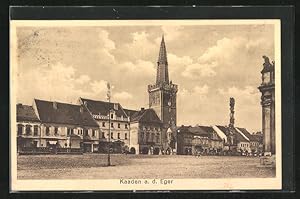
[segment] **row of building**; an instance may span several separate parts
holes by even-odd
[[[163,123],[152,108],[136,110],[125,109],[118,103],[112,103],[81,98],[80,97],[77,104],[70,104],[53,101],[48,101],[35,99],[32,106],[17,104],[17,135],[18,151],[21,153],[46,153],[93,152],[106,153],[110,144],[113,152],[120,153],[125,151],[136,154],[171,154],[172,148],[165,147],[167,140],[173,140],[177,154],[216,154],[233,152],[248,153],[248,154],[259,153],[262,149],[262,138],[261,134],[251,134],[245,128],[241,128],[222,126],[180,126],[176,127],[176,136],[172,138],[168,138],[168,132],[163,132]]]
[[[102,153],[106,152],[110,149],[117,154],[125,151],[135,154],[232,154],[256,154],[262,152],[262,134],[250,134],[245,128],[238,128],[234,126],[234,99],[230,98],[230,122],[229,126],[181,126],[177,125],[177,96],[178,86],[169,80],[167,53],[164,38],[162,37],[157,64],[157,69],[156,80],[154,84],[148,85],[147,89],[149,96],[149,107],[146,109],[132,110],[123,108],[119,103],[114,103],[81,98],[80,97],[77,104],[71,104],[35,99],[32,106],[17,104],[17,139],[18,151],[21,153],[44,153],[97,152]]]

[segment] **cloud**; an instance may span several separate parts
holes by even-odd
[[[117,100],[128,100],[133,98],[133,95],[127,92],[123,91],[121,92],[116,93],[113,95],[113,99],[114,98]]]
[[[103,99],[105,97],[106,87],[106,81],[102,80],[96,81],[92,81],[88,75],[82,75],[78,74],[75,68],[71,66],[66,66],[60,63],[47,67],[41,67],[34,70],[30,70],[25,73],[18,74],[18,81],[16,82],[17,92],[17,101],[21,101],[23,103],[32,104],[32,97],[37,98],[48,100],[58,100],[66,102],[76,102],[79,96],[99,99]],[[84,83],[87,89],[83,89],[81,85]]]

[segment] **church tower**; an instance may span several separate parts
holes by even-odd
[[[168,65],[167,56],[167,52],[164,39],[164,35],[162,37],[157,64],[156,83],[152,85],[148,85],[149,101],[149,108],[152,108],[156,113],[163,123],[163,127],[167,133],[167,130],[174,132],[176,131],[177,120],[176,107],[176,95],[178,90],[178,86],[170,81],[169,80]],[[172,137],[172,135],[168,135],[165,137]]]

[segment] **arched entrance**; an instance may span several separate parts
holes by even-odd
[[[148,147],[144,147],[143,149],[142,147],[142,154],[148,154],[149,150],[149,148]]]
[[[130,154],[136,154],[136,149],[133,147],[131,147],[130,150]]]
[[[155,155],[159,155],[159,153],[160,149],[156,147],[155,149],[154,147],[153,154]]]

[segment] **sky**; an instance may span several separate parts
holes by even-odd
[[[31,105],[34,98],[48,100],[71,103],[77,103],[79,97],[101,100],[106,100],[107,81],[113,86],[112,95],[112,101],[120,103],[124,108],[137,109],[143,107],[148,108],[148,98],[147,85],[155,83],[157,61],[162,34],[165,40],[169,66],[169,77],[179,88],[177,95],[177,125],[229,125],[229,97],[235,97],[235,124],[240,127],[244,127],[251,131],[261,131],[261,116],[260,93],[257,88],[261,82],[261,73],[263,61],[262,56],[265,55],[274,61],[274,26],[269,24],[253,25],[183,25],[93,26],[59,26],[43,27],[37,26],[17,27],[17,67],[17,77],[15,81],[17,86],[17,102]]]

